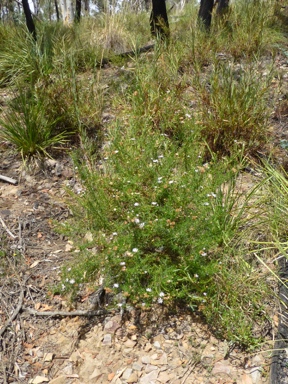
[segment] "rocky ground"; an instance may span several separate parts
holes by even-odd
[[[80,187],[68,156],[47,161],[33,173],[24,170],[20,157],[14,154],[9,144],[2,142],[0,146],[0,174],[18,180],[16,185],[0,180],[0,279],[0,383],[49,383],[57,384],[120,383],[227,384],[268,384],[274,335],[278,320],[275,312],[273,328],[267,325],[266,342],[257,353],[245,353],[232,344],[216,339],[205,324],[200,315],[184,312],[180,309],[172,313],[160,305],[148,311],[132,309],[125,314],[116,309],[105,313],[102,309],[93,317],[82,316],[89,307],[88,296],[83,295],[73,309],[67,297],[51,294],[51,288],[60,281],[60,270],[63,263],[71,259],[77,250],[71,241],[55,232],[55,222],[65,221],[70,213],[66,203],[66,188],[72,188],[76,191]],[[280,102],[276,105],[271,121],[273,128],[271,132],[275,137],[274,143],[279,160],[284,166],[288,165],[286,152],[281,149],[280,143],[287,140],[288,103],[279,95]],[[239,189],[248,190],[254,183],[254,173],[248,172],[242,174],[238,182]],[[279,70],[287,74],[287,61],[279,57]],[[9,250],[7,254],[1,253],[1,249]],[[0,98],[5,101],[5,93]]]

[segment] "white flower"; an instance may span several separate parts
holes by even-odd
[[[209,202],[204,202],[203,205],[205,206],[209,206]]]
[[[113,232],[112,234],[113,236],[117,236],[119,234],[117,232]]]
[[[135,203],[134,204],[135,208],[136,207],[141,205],[137,202]]]
[[[125,266],[126,263],[124,262],[120,262],[120,266]]]
[[[175,182],[172,180],[171,180],[167,183],[172,184]]]
[[[140,223],[139,226],[140,229],[143,229],[145,225],[144,221],[143,223]]]
[[[132,252],[137,253],[138,252],[138,248],[134,248],[133,247]]]
[[[75,282],[75,280],[74,279],[70,279],[69,282],[70,284],[74,284]]]
[[[160,292],[159,295],[160,297],[164,297],[165,296],[164,292]]]
[[[139,224],[140,223],[140,219],[139,218],[135,218],[134,221],[135,224]]]
[[[119,284],[117,283],[116,283],[112,286],[115,288],[119,288]]]
[[[157,159],[152,159],[153,164],[154,163],[158,163],[160,161]]]
[[[152,202],[151,205],[153,206],[157,206],[159,204],[156,202]]]
[[[152,289],[151,288],[147,288],[146,291],[148,292],[152,292]]]
[[[205,292],[202,294],[205,296],[207,296],[207,293]]]
[[[198,274],[194,274],[195,279],[196,278],[199,278],[199,275]]]
[[[70,266],[67,270],[67,271],[71,271],[71,267]]]
[[[160,296],[157,301],[160,305],[161,304],[163,303],[163,300]]]

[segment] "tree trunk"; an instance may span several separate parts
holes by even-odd
[[[217,12],[216,10],[217,15],[221,17],[225,15],[228,11],[229,7],[229,0],[220,0],[218,1]]]
[[[169,38],[169,25],[167,13],[165,0],[152,0],[152,10],[150,18],[150,24],[151,32],[152,36],[160,37],[162,40],[165,39]]]
[[[212,13],[214,4],[214,0],[201,0],[200,5],[200,7],[198,15],[198,19],[201,24],[205,27],[205,29],[209,31],[210,29],[212,18]]]
[[[80,22],[81,16],[81,0],[76,0],[75,13],[75,22],[78,23]]]
[[[73,11],[72,0],[60,0],[60,5],[61,9],[62,17],[64,24],[71,25],[73,21],[74,17]]]
[[[56,14],[57,21],[61,20],[60,19],[59,10],[57,0],[54,0],[54,2]]]
[[[89,0],[84,0],[84,6],[85,16],[88,16],[90,12]]]
[[[22,0],[22,4],[26,20],[26,24],[29,31],[32,35],[35,41],[36,41],[37,37],[36,34],[36,30],[29,5],[28,0]]]

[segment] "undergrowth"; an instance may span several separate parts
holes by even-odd
[[[116,54],[147,44],[149,37],[148,14],[133,14],[126,12],[100,14],[68,29],[58,23],[38,26],[36,44],[20,25],[12,28],[0,25],[0,84],[18,91],[1,120],[1,137],[13,144],[23,157],[50,155],[50,148],[65,141],[78,147],[72,154],[82,190],[77,196],[71,192],[73,218],[59,229],[72,238],[79,248],[73,263],[64,268],[60,291],[77,293],[84,283],[103,284],[116,293],[122,292],[133,305],[143,307],[180,304],[185,308],[203,313],[217,335],[247,347],[254,347],[261,340],[254,331],[253,324],[263,322],[267,317],[267,302],[270,295],[265,273],[259,270],[250,250],[250,240],[245,239],[245,229],[257,225],[262,206],[257,206],[257,214],[253,216],[253,195],[243,196],[237,192],[236,180],[247,159],[264,147],[268,139],[267,130],[269,93],[273,75],[273,55],[283,38],[274,11],[274,1],[249,2],[241,1],[232,4],[225,20],[214,20],[210,34],[197,27],[197,8],[194,3],[187,6],[183,14],[171,14],[171,41],[166,45],[156,41],[153,53],[126,59],[120,58]],[[121,68],[100,68],[110,61],[115,66],[121,62]],[[104,110],[109,116],[104,128],[102,116]],[[264,70],[261,62],[264,57],[269,63]]]

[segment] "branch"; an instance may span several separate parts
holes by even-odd
[[[17,237],[10,231],[1,217],[0,215],[0,221],[3,227],[7,232],[10,236],[11,237],[14,239]]]
[[[100,316],[111,312],[104,309],[102,310],[96,310],[92,311],[88,310],[87,311],[79,310],[70,312],[66,311],[50,311],[40,312],[33,309],[32,308],[24,307],[23,310],[33,315],[40,316],[46,316],[55,317],[62,316],[60,317],[75,316],[86,316],[84,317]]]
[[[0,339],[2,336],[5,332],[9,326],[17,316],[21,309],[23,304],[25,290],[21,289],[21,292],[17,307],[16,308],[10,318],[6,321],[5,325],[1,328],[0,333]]]
[[[12,178],[1,175],[0,176],[0,180],[2,180],[15,185],[17,184],[17,180],[13,179]]]

